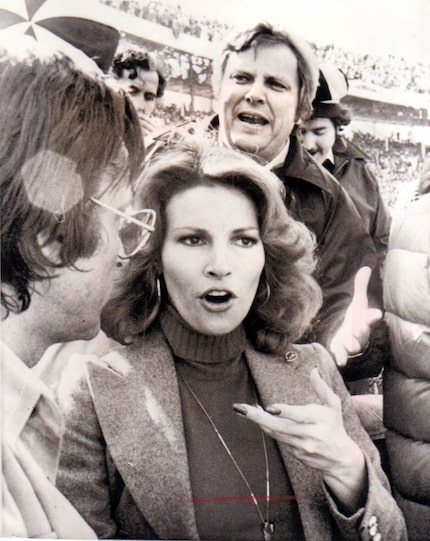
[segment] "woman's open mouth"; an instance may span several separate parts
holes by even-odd
[[[200,298],[205,307],[206,308],[212,311],[222,311],[228,309],[232,304],[234,299],[236,298],[234,294],[229,291],[225,290],[217,290],[209,290],[203,294]]]

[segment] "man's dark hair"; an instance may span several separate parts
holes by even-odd
[[[159,98],[163,97],[167,82],[165,77],[157,67],[154,59],[145,51],[134,49],[129,49],[117,54],[114,58],[112,68],[113,73],[120,79],[123,75],[123,70],[130,70],[129,79],[132,80],[138,77],[137,68],[141,68],[145,71],[156,71],[159,79],[156,97]]]

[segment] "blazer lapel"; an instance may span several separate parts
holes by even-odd
[[[247,359],[264,407],[277,402],[291,404],[306,404],[318,401],[309,381],[310,370],[318,365],[318,358],[312,346],[291,346],[291,350],[286,353],[285,357],[259,353],[250,348],[246,353]],[[279,448],[296,497],[306,539],[330,540],[332,536],[332,530],[331,525],[327,524],[327,503],[323,489],[323,481],[319,473],[303,464],[292,456],[285,444],[279,443]]]
[[[104,357],[103,361],[111,367],[93,364],[90,368],[90,379],[93,396],[103,433],[114,461],[139,510],[160,538],[198,539],[190,482],[177,377],[172,356],[160,333],[156,331],[145,337],[144,345],[140,343],[116,351]]]

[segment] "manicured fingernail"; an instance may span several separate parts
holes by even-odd
[[[244,406],[240,404],[235,403],[233,406],[234,411],[240,415],[245,416],[247,415],[247,408]]]
[[[267,412],[273,415],[280,415],[282,413],[281,411],[278,407],[272,406],[270,406],[266,408],[266,410]]]

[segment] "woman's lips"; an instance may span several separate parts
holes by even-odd
[[[214,290],[209,290],[200,296],[200,299],[205,308],[211,311],[215,311],[217,312],[224,311],[230,308],[233,303],[236,296],[231,292],[227,290]]]

